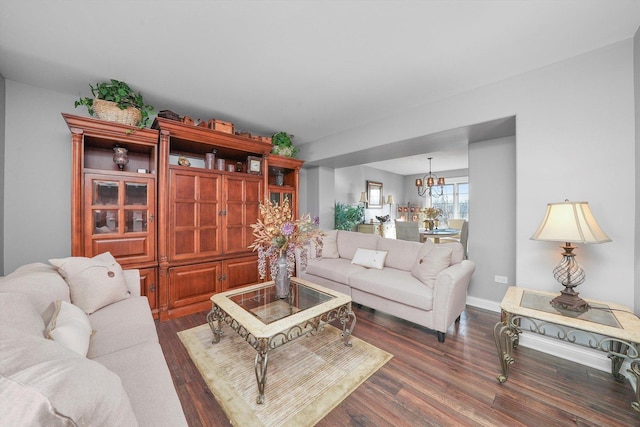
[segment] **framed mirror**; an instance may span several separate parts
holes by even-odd
[[[367,181],[368,208],[382,208],[383,204],[383,184],[379,182]]]

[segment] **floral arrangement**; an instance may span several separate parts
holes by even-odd
[[[295,248],[300,249],[300,268],[303,272],[306,268],[308,251],[305,243],[312,241],[317,245],[317,253],[321,256],[322,244],[321,236],[324,234],[318,229],[318,217],[311,218],[308,213],[297,220],[293,220],[293,215],[289,200],[286,196],[281,206],[269,200],[266,204],[259,204],[260,217],[256,224],[252,224],[253,234],[256,238],[249,248],[258,252],[258,267],[260,278],[265,279],[268,260],[271,277],[275,279],[277,272],[277,260],[282,254],[286,255],[288,276],[293,276],[295,265]]]
[[[438,208],[433,207],[429,207],[424,209],[420,211],[420,215],[421,219],[424,218],[423,220],[434,220],[439,217],[442,213],[442,210]]]

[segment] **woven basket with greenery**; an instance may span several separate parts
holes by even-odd
[[[117,103],[115,102],[98,99],[97,98],[93,100],[93,107],[96,117],[103,120],[110,121],[132,126],[138,126],[142,117],[141,111],[139,109],[132,107],[128,107],[124,109],[120,109]]]
[[[75,107],[81,106],[86,106],[89,114],[97,117],[102,120],[109,121],[142,128],[146,126],[150,119],[150,114],[154,111],[153,106],[145,104],[141,94],[134,91],[126,83],[113,79],[108,82],[99,83],[90,86],[93,97],[85,97],[81,98],[75,102]]]

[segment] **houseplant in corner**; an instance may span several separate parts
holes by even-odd
[[[297,153],[297,149],[293,146],[292,141],[293,135],[290,135],[285,132],[276,132],[272,137],[272,141],[273,147],[270,153],[286,157],[296,157]]]
[[[336,230],[342,230],[353,231],[357,225],[364,222],[365,218],[365,209],[363,205],[354,206],[336,202],[335,205],[335,211],[334,215],[335,225],[334,224]]]
[[[87,97],[75,101],[75,107],[82,105],[86,106],[89,114],[103,120],[112,121],[119,123],[142,128],[146,127],[150,119],[149,114],[154,112],[153,106],[144,103],[142,95],[132,90],[128,84],[111,78],[110,82],[98,83],[94,86],[90,85],[93,98]]]

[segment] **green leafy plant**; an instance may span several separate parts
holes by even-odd
[[[86,97],[75,101],[75,107],[82,106],[86,106],[89,114],[93,116],[95,112],[93,108],[94,99],[99,99],[107,101],[115,102],[121,110],[131,107],[138,109],[141,113],[141,120],[139,126],[141,128],[146,127],[150,119],[149,115],[154,112],[154,107],[150,105],[145,104],[143,100],[142,94],[134,92],[126,83],[111,78],[110,82],[98,83],[94,86],[90,85],[93,98]]]
[[[290,135],[285,132],[281,131],[276,133],[272,136],[272,141],[273,147],[271,153],[287,157],[296,157],[297,153],[297,149],[293,145],[292,141],[293,135]]]
[[[335,230],[346,230],[350,231],[354,229],[356,225],[364,222],[365,216],[365,210],[363,205],[354,206],[336,202],[335,205]]]

